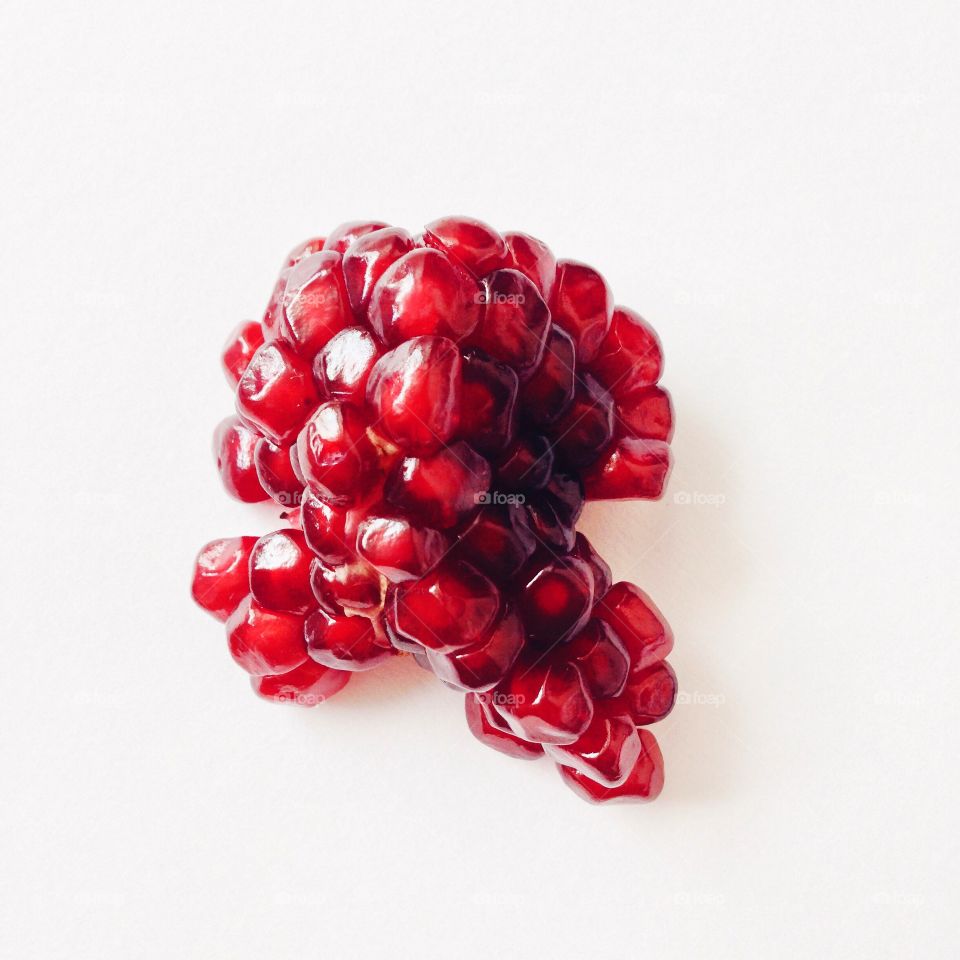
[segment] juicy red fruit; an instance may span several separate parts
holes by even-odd
[[[244,502],[258,502],[268,498],[268,494],[261,485],[255,463],[255,451],[259,436],[236,417],[228,417],[219,424],[213,438],[214,455],[224,488],[232,496]]]
[[[432,221],[424,230],[424,242],[445,252],[476,277],[481,277],[503,265],[508,255],[507,246],[503,238],[494,229],[484,222],[469,217],[447,217]]]
[[[284,674],[306,662],[307,654],[304,633],[304,620],[303,616],[266,609],[248,595],[226,621],[226,627],[230,652],[236,662],[249,673],[256,676]]]
[[[573,338],[576,344],[577,358],[580,363],[587,364],[594,360],[610,327],[613,313],[613,302],[610,290],[605,280],[597,271],[583,263],[571,260],[558,261],[555,283],[552,293],[550,307],[554,322],[561,325]]]
[[[305,614],[315,603],[310,584],[310,569],[312,554],[308,548],[302,532],[295,529],[286,529],[273,532],[259,539],[253,549],[249,560],[250,592],[259,604],[271,610]]]
[[[256,350],[263,344],[264,340],[261,324],[251,321],[246,321],[241,323],[232,331],[223,348],[222,355],[222,365],[227,381],[231,388],[235,388],[242,374]]]
[[[253,537],[235,537],[214,540],[204,546],[197,556],[192,583],[192,596],[197,603],[220,621],[225,621],[245,597],[248,591],[248,563],[250,554],[257,540]]]

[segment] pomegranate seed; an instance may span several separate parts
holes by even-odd
[[[353,555],[353,548],[346,534],[345,524],[346,518],[344,512],[325,503],[306,491],[303,500],[301,510],[301,521],[305,540],[311,551],[331,566],[347,562]]]
[[[323,246],[325,250],[332,250],[342,254],[354,243],[359,239],[372,233],[377,232],[389,227],[386,223],[375,221],[350,221],[341,224],[330,233]]]
[[[567,332],[554,325],[550,331],[540,363],[532,375],[520,388],[519,411],[525,420],[535,426],[540,427],[546,426],[562,415],[572,400],[574,393],[576,360],[573,340]]]
[[[360,560],[331,567],[317,558],[311,563],[310,575],[313,592],[321,608],[333,614],[339,615],[346,611],[371,618],[377,616],[383,608],[384,587],[380,575],[366,561]]]
[[[555,284],[551,295],[550,309],[554,322],[561,325],[573,338],[576,345],[576,356],[580,363],[589,364],[596,356],[611,324],[613,309],[612,295],[603,277],[591,267],[573,260],[560,260],[557,265]]]
[[[458,427],[462,380],[460,353],[453,342],[443,337],[415,337],[381,357],[371,371],[367,386],[367,400],[376,419],[373,426],[410,455],[428,455],[437,451],[453,436]]]
[[[312,557],[301,530],[285,529],[272,532],[258,539],[249,560],[250,592],[257,603],[271,610],[291,613],[304,614],[315,605],[310,583],[310,566]]]
[[[468,564],[448,559],[421,579],[399,584],[394,595],[394,626],[401,637],[441,653],[450,653],[477,645],[485,637],[502,608],[500,594],[492,581]]]
[[[386,644],[386,639],[379,640],[374,621],[362,616],[341,616],[331,615],[322,609],[315,612],[306,620],[305,633],[308,655],[316,662],[335,669],[357,672],[375,668],[394,655],[394,651]]]
[[[522,379],[528,379],[540,362],[551,326],[549,309],[532,281],[516,270],[497,270],[485,281],[484,308],[480,321],[470,338],[471,345],[481,348],[489,355],[510,365]]]
[[[567,474],[554,474],[545,488],[528,499],[527,508],[532,528],[538,540],[549,548],[561,550],[566,553],[574,548],[576,535],[575,526],[583,507],[584,495],[578,476]]]
[[[587,499],[592,500],[656,499],[661,496],[670,468],[670,448],[665,442],[622,436],[608,450],[585,471],[583,476]]]
[[[672,407],[669,392],[659,387],[654,386],[641,389],[618,399],[616,407],[618,421],[626,433],[636,437],[670,442],[673,432],[673,422]]]
[[[321,393],[330,399],[349,402],[362,407],[364,401],[367,381],[371,370],[381,352],[371,333],[362,327],[348,327],[333,336],[319,352],[314,361],[314,376]]]
[[[319,498],[333,506],[343,506],[356,502],[368,489],[374,477],[378,462],[378,454],[366,432],[366,421],[358,411],[347,405],[332,401],[321,405],[307,422],[297,440],[298,455],[301,469],[312,492]]]
[[[397,463],[388,478],[384,489],[386,498],[393,505],[428,526],[443,530],[451,528],[469,516],[483,500],[489,488],[491,476],[489,464],[466,443],[458,442],[427,458],[407,457]]]
[[[668,663],[661,661],[631,676],[618,701],[629,714],[636,725],[648,725],[662,720],[672,711],[677,695],[677,680],[676,675]]]
[[[192,596],[196,603],[222,622],[229,617],[248,593],[248,560],[257,538],[253,537],[234,537],[214,540],[206,544],[200,551],[195,562],[192,584]]]
[[[552,446],[547,438],[538,434],[528,434],[518,438],[505,452],[497,463],[495,470],[495,481],[498,487],[505,490],[525,490],[530,491],[542,489],[549,481],[554,467],[554,456]]]
[[[325,237],[315,237],[302,242],[292,249],[285,260],[284,267],[288,269],[315,253],[320,252],[324,247],[325,241]]]
[[[583,375],[578,382],[573,401],[564,414],[549,430],[555,451],[564,462],[575,468],[583,467],[594,461],[608,445],[613,437],[614,423],[614,409],[612,397],[598,382],[588,375]]]
[[[266,438],[260,438],[254,447],[254,464],[258,479],[263,489],[278,503],[284,506],[295,507],[300,505],[303,495],[304,484],[296,474],[291,454],[295,449],[295,445],[283,446],[275,444]]]
[[[630,668],[629,656],[623,644],[606,623],[594,617],[563,647],[562,656],[579,669],[588,690],[593,697],[601,700],[618,696],[624,689]]]
[[[223,348],[222,355],[222,366],[227,380],[231,388],[235,388],[254,353],[264,342],[262,327],[258,322],[246,321],[241,323],[232,331]]]
[[[251,684],[256,694],[265,699],[281,703],[290,703],[308,707],[315,706],[329,699],[345,687],[350,678],[350,673],[328,668],[309,660],[290,672],[280,675],[251,677]]]
[[[509,756],[519,759],[537,759],[543,755],[544,751],[541,745],[526,741],[498,729],[492,725],[480,701],[474,693],[468,693],[465,698],[465,709],[468,727],[473,735],[484,744]]]
[[[661,613],[646,594],[633,584],[622,581],[613,585],[595,607],[595,615],[609,625],[623,643],[629,654],[631,662],[631,673],[635,674],[666,657],[671,651],[673,644],[673,636]]]
[[[318,397],[309,366],[281,341],[266,343],[257,350],[239,381],[237,391],[237,409],[240,416],[253,425],[274,442],[281,444],[295,436],[317,402]]]
[[[443,681],[456,689],[467,691],[480,691],[489,690],[503,680],[520,653],[524,642],[523,625],[516,614],[508,610],[484,640],[474,647],[447,654],[428,649],[426,655],[432,671]]]
[[[575,742],[587,729],[593,717],[593,704],[577,669],[569,663],[545,660],[531,662],[522,657],[513,667],[507,676],[488,696],[494,708],[516,737],[544,744],[567,744]]]
[[[224,418],[214,432],[213,447],[218,470],[224,487],[230,495],[244,502],[258,502],[269,498],[260,483],[255,466],[255,448],[260,436],[235,417]]]
[[[373,290],[369,306],[369,321],[376,335],[388,345],[394,346],[407,339],[420,336],[442,336],[460,340],[470,334],[479,319],[481,301],[480,288],[454,266],[444,254],[430,248],[417,248],[406,254],[387,268]]]
[[[518,598],[518,608],[524,624],[528,641],[540,647],[552,646],[568,638],[583,627],[590,615],[593,602],[593,587],[590,569],[584,561],[570,555],[542,564],[536,564],[524,572]]]
[[[284,294],[283,310],[279,333],[301,357],[311,360],[333,335],[348,326],[352,321],[342,277],[340,254],[327,250],[306,258],[291,269]]]
[[[284,267],[280,272],[273,288],[262,318],[261,326],[265,342],[275,339],[279,334],[279,330],[282,317],[284,295],[288,278],[292,264]]]
[[[463,355],[462,372],[462,394],[459,436],[466,440],[477,450],[486,455],[500,451],[511,441],[514,427],[514,406],[517,398],[518,382],[517,374],[508,366],[493,360],[479,351],[470,351]]]
[[[655,384],[661,376],[663,363],[660,342],[652,328],[634,311],[618,306],[613,314],[609,329],[591,365],[591,372],[610,390],[618,397],[630,393],[639,388]]]
[[[641,752],[626,780],[620,786],[608,788],[575,770],[561,765],[557,768],[566,784],[583,799],[593,803],[614,802],[645,802],[655,800],[662,790],[664,779],[662,754],[656,740],[648,730],[641,729],[637,731],[641,744]]]
[[[247,672],[254,675],[274,675],[287,673],[306,661],[307,655],[303,631],[304,621],[303,616],[266,609],[248,595],[238,606],[226,621],[226,626],[229,649],[235,661]]]
[[[477,515],[462,534],[456,547],[456,556],[473,563],[479,569],[489,577],[503,584],[508,584],[533,554],[536,548],[536,539],[530,527],[526,512],[519,504],[485,506]]]
[[[597,706],[591,724],[578,740],[568,745],[547,745],[546,752],[553,760],[606,788],[618,787],[624,783],[634,768],[643,750],[637,728],[627,715],[605,704]]]
[[[508,248],[508,262],[510,266],[527,276],[536,286],[543,299],[549,303],[556,272],[556,260],[549,248],[540,240],[520,232],[504,233],[504,239]]]
[[[398,228],[388,228],[375,231],[357,239],[344,252],[342,264],[345,285],[350,305],[357,316],[365,319],[375,285],[390,266],[414,248],[413,240],[405,230]]]
[[[599,599],[606,594],[612,583],[612,574],[609,566],[583,534],[578,532],[576,536],[573,551],[574,555],[585,561],[590,568],[593,575],[595,601]]]
[[[447,541],[443,534],[433,528],[416,526],[408,520],[400,517],[368,516],[358,526],[357,549],[361,556],[380,571],[390,581],[397,582],[422,576],[440,562],[447,550]]]
[[[506,263],[508,253],[505,241],[492,227],[476,219],[465,217],[445,217],[432,222],[425,227],[424,242],[428,245],[444,252],[477,277],[482,277]]]

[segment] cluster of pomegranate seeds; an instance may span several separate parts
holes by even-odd
[[[341,690],[353,675],[405,654],[464,696],[468,727],[478,740],[512,757],[550,757],[571,789],[591,802],[651,800],[663,788],[663,756],[648,726],[666,717],[676,698],[677,680],[666,660],[672,646],[672,632],[648,596],[631,583],[612,583],[611,570],[575,526],[586,500],[658,498],[669,470],[672,415],[669,394],[658,386],[663,358],[656,333],[638,314],[616,305],[601,274],[579,261],[557,260],[544,243],[523,233],[500,234],[479,220],[450,216],[429,224],[419,236],[377,221],[351,222],[299,245],[286,257],[261,322],[240,323],[223,349],[222,367],[236,398],[236,414],[222,421],[213,435],[216,460],[226,492],[245,502],[274,500],[288,526],[261,537],[233,537],[208,543],[196,558],[194,600],[226,625],[229,650],[262,698],[314,706]]]

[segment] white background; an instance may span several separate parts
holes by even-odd
[[[958,428],[958,9],[953,2],[413,4],[6,3],[2,16],[2,544],[0,956],[15,958],[592,957],[953,957],[957,955]],[[346,219],[376,216],[413,228],[450,212],[541,235],[557,252],[596,264],[624,303],[641,310],[662,334],[677,412],[676,467],[663,503],[589,506],[582,525],[622,577],[642,584],[674,625],[683,702],[660,729],[669,780],[651,806],[590,808],[565,788],[548,764],[519,764],[477,745],[464,726],[459,699],[406,661],[355,681],[338,699],[312,712],[258,702],[226,652],[221,627],[191,604],[187,590],[194,551],[211,537],[271,530],[271,513],[228,500],[210,463],[210,431],[232,405],[217,360],[227,330],[261,311],[287,248]]]

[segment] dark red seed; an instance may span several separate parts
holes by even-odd
[[[632,675],[617,702],[629,713],[634,723],[638,725],[648,725],[662,720],[671,712],[677,697],[677,678],[673,670],[667,662],[663,661]]]
[[[471,563],[494,580],[503,584],[508,584],[533,554],[537,544],[536,538],[531,530],[526,512],[518,503],[484,506],[460,537],[455,550],[456,556]]]
[[[524,274],[535,284],[544,300],[549,302],[556,274],[556,260],[549,248],[541,241],[529,235],[518,232],[511,232],[503,235],[508,248],[508,261],[510,266]]]
[[[631,664],[631,674],[636,674],[669,655],[673,645],[672,633],[661,613],[646,594],[633,584],[621,581],[615,584],[597,604],[594,611],[596,616],[606,622],[620,639],[629,653]]]
[[[230,652],[236,662],[249,673],[258,676],[288,673],[307,660],[307,654],[303,631],[304,619],[301,615],[268,610],[248,595],[225,622]]]
[[[655,332],[640,315],[626,308],[617,307],[613,314],[609,330],[591,364],[591,372],[612,392],[618,397],[632,392],[639,388],[655,384],[661,376],[663,363],[662,352],[659,340]]]
[[[301,508],[301,523],[305,539],[310,549],[329,565],[338,565],[344,563],[353,557],[353,545],[346,533],[346,516],[343,510],[330,506],[306,491]]]
[[[404,230],[399,228],[388,228],[375,231],[357,239],[344,251],[342,267],[348,299],[355,315],[365,321],[370,300],[377,281],[390,266],[414,248],[413,238]]]
[[[612,583],[612,573],[609,566],[583,534],[578,532],[576,536],[573,553],[588,564],[593,575],[595,601],[605,595]]]
[[[519,436],[504,453],[495,466],[494,481],[497,489],[505,491],[533,491],[542,489],[549,481],[553,471],[554,457],[552,446],[547,438],[538,434],[527,434]]]
[[[641,388],[631,394],[617,398],[616,409],[617,420],[623,432],[636,437],[670,442],[673,432],[673,417],[670,396],[666,390],[656,386]]]
[[[315,604],[310,582],[310,568],[312,557],[301,530],[285,529],[272,532],[259,539],[251,554],[249,563],[250,591],[257,603],[271,610],[305,615]]]
[[[580,468],[594,461],[609,444],[614,434],[614,406],[612,397],[596,380],[588,375],[584,375],[578,379],[573,401],[562,416],[550,427],[548,432],[558,457],[572,468]]]
[[[559,418],[570,404],[574,395],[576,360],[574,343],[569,333],[554,325],[551,330],[539,365],[531,377],[521,386],[518,409],[522,417],[529,423],[542,428]]]
[[[372,618],[378,615],[383,607],[384,584],[376,570],[363,560],[359,560],[330,567],[318,558],[311,563],[311,584],[315,597],[322,608],[332,614],[338,615],[346,611]]]
[[[291,453],[295,453],[295,445],[283,446],[275,444],[266,438],[262,438],[255,444],[254,455],[254,464],[259,481],[264,490],[278,503],[287,507],[298,507],[303,497],[304,484],[296,474]]]
[[[576,534],[575,525],[582,511],[584,503],[584,492],[578,476],[570,474],[554,474],[544,489],[529,496],[526,504],[533,530],[539,541],[551,549],[567,552],[574,548]]]
[[[371,333],[362,327],[348,327],[333,336],[319,352],[314,361],[314,376],[320,392],[329,399],[343,401],[362,407],[365,400],[366,385],[370,372],[382,352]]]
[[[614,788],[623,784],[633,770],[643,750],[636,726],[624,712],[604,704],[596,707],[593,719],[590,725],[577,741],[568,745],[547,745],[546,752],[553,760],[606,788]]]
[[[205,545],[200,551],[195,561],[192,585],[192,596],[196,603],[222,622],[230,616],[247,594],[249,589],[248,565],[249,557],[258,538],[252,537],[234,537],[214,540]]]
[[[330,233],[323,246],[325,250],[332,250],[343,254],[354,243],[360,238],[382,230],[390,226],[382,221],[350,221],[341,224]]]
[[[506,242],[494,229],[484,222],[468,217],[446,217],[433,221],[425,227],[424,242],[429,245],[445,252],[475,276],[482,277],[505,264],[508,254]]]
[[[553,321],[563,327],[575,339],[577,360],[582,364],[590,364],[596,356],[611,324],[613,309],[613,299],[607,283],[597,271],[583,263],[571,260],[560,260],[557,265],[556,279],[550,302],[550,308]]]
[[[622,642],[604,621],[593,617],[563,648],[560,654],[579,669],[588,690],[596,701],[618,696],[624,690],[630,667],[630,658]]]
[[[375,622],[363,616],[342,616],[332,615],[321,609],[312,614],[306,621],[305,632],[308,653],[311,659],[330,668],[356,672],[375,668],[393,656],[394,652],[378,634]]]
[[[350,673],[331,669],[309,660],[291,671],[280,675],[251,677],[251,684],[255,693],[263,698],[274,702],[294,704],[307,707],[316,706],[332,697],[345,687],[350,678]]]
[[[517,374],[508,365],[495,361],[480,351],[472,350],[464,354],[462,366],[462,394],[459,436],[484,455],[494,454],[504,449],[512,440],[514,428],[514,410],[518,389]]]
[[[260,436],[242,423],[237,416],[224,419],[216,428],[213,439],[213,448],[217,466],[224,487],[230,495],[244,502],[257,502],[268,499],[268,494],[261,485],[255,466],[255,448]]]
[[[227,381],[231,388],[235,388],[254,353],[264,342],[263,330],[259,323],[252,321],[243,321],[232,331],[223,348],[221,358],[222,365]]]
[[[392,516],[369,516],[358,525],[357,548],[360,555],[381,572],[390,581],[397,582],[423,576],[443,558],[448,548],[446,537],[436,529],[415,525],[408,519]]]
[[[528,641],[539,647],[550,647],[567,639],[582,628],[589,618],[593,602],[592,574],[584,561],[570,555],[542,564],[536,564],[524,571],[517,601],[520,614],[523,620]]]
[[[529,742],[502,731],[493,726],[476,694],[470,693],[465,696],[465,710],[468,727],[473,735],[484,744],[498,751],[514,758],[536,760],[545,753],[541,745]]]
[[[262,345],[254,355],[239,381],[236,400],[238,413],[274,442],[281,444],[295,436],[319,399],[309,365],[299,358],[288,345],[279,340]]]
[[[658,499],[661,495],[670,469],[671,461],[669,445],[661,441],[647,440],[621,435],[604,454],[586,469],[583,476],[587,500]]]
[[[558,769],[565,783],[582,798],[593,803],[616,802],[645,802],[654,800],[661,792],[664,780],[663,758],[657,741],[649,731],[641,728],[638,732],[642,750],[626,780],[619,787],[609,788],[568,767],[558,765]]]
[[[507,610],[485,639],[473,647],[447,654],[427,649],[427,658],[433,672],[448,685],[460,690],[479,691],[488,690],[502,681],[522,650],[524,641],[523,626],[517,614]]]
[[[373,416],[372,427],[410,455],[428,455],[438,450],[451,439],[458,427],[462,386],[461,357],[456,345],[445,337],[416,337],[383,355],[373,367],[367,385],[367,401]]]
[[[327,250],[307,257],[291,269],[283,297],[283,308],[279,333],[302,358],[311,361],[332,336],[349,325],[353,321],[343,284],[340,254]]]

